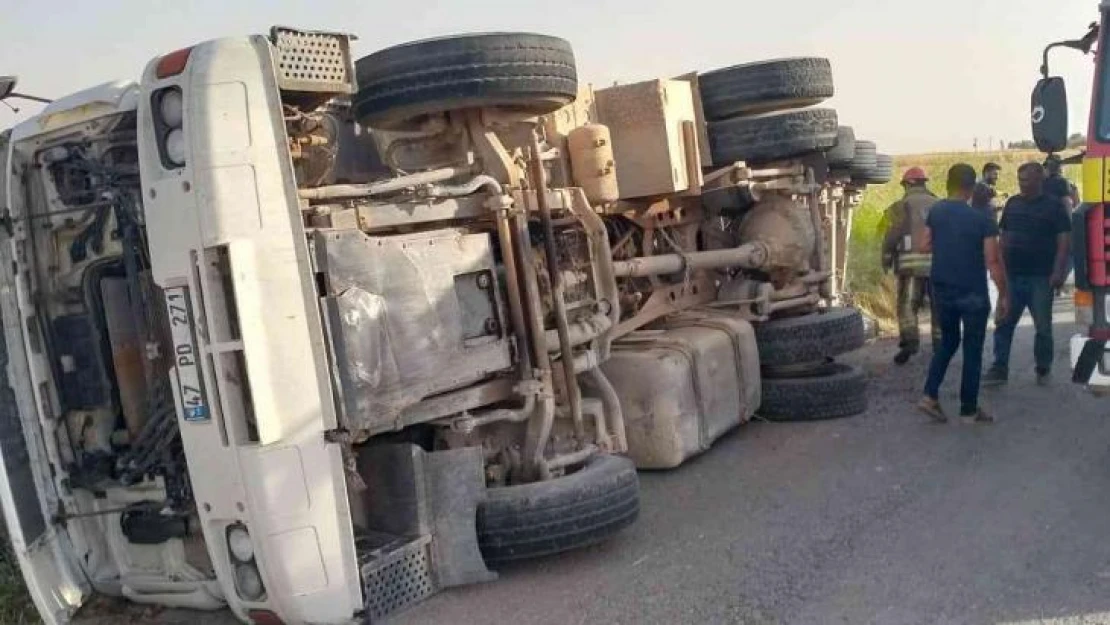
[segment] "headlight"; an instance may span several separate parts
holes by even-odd
[[[235,565],[234,571],[236,588],[240,596],[244,599],[250,601],[256,601],[262,598],[265,594],[265,590],[259,573],[256,567],[252,564],[244,564],[240,563]]]
[[[240,562],[246,563],[251,561],[254,557],[253,545],[246,529],[239,527],[234,527],[227,533],[227,538],[229,550],[234,559]]]
[[[183,130],[180,128],[175,128],[166,135],[165,142],[166,159],[174,166],[184,166],[185,162],[186,154]]]
[[[177,128],[181,127],[183,119],[183,100],[181,92],[174,88],[165,90],[160,100],[160,112],[163,123],[170,128]]]

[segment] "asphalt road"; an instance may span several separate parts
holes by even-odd
[[[1057,381],[1048,388],[1033,384],[1030,327],[1020,329],[1009,387],[987,393],[985,402],[1000,418],[996,426],[932,425],[912,409],[924,376],[924,357],[901,369],[887,364],[895,349],[891,342],[879,342],[849,357],[871,372],[872,406],[867,414],[844,420],[807,424],[751,423],[719,441],[709,452],[675,471],[642,474],[642,510],[639,522],[600,547],[512,567],[493,583],[450,590],[392,618],[391,625],[495,623],[521,625],[737,623],[748,624],[1065,624],[1110,623],[1110,399],[1100,400],[1067,382],[1066,341],[1072,327],[1057,325]],[[943,402],[955,413],[958,359],[944,388]],[[195,622],[164,617],[156,622]]]
[[[872,373],[872,408],[859,418],[813,424],[752,423],[720,441],[703,456],[676,471],[642,474],[642,516],[637,524],[602,547],[507,569],[496,583],[447,591],[392,620],[399,625],[434,623],[509,623],[520,625],[607,623],[927,624],[1110,623],[1110,399],[1100,400],[1067,382],[1066,339],[1072,327],[1058,325],[1057,381],[1047,389],[1034,384],[1031,357],[1031,328],[1021,329],[1009,386],[985,395],[1000,421],[994,426],[933,425],[911,409],[925,375],[923,357],[900,369],[888,364],[895,348],[889,341],[872,345],[853,357]],[[956,409],[957,361],[941,398],[953,413]]]

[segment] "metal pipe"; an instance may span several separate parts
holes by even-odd
[[[773,302],[795,299],[809,294],[809,289],[804,283],[796,282],[790,286],[772,291],[769,295],[768,299]]]
[[[525,442],[526,476],[545,480],[549,475],[543,455],[553,427],[555,408],[550,359],[547,348],[541,301],[532,256],[532,249],[528,241],[527,218],[523,211],[517,211],[512,217],[514,251],[519,263],[525,298],[526,312],[531,340],[532,353],[536,368],[540,370],[540,380],[543,386],[540,409],[535,417],[528,421]]]
[[[411,187],[442,182],[472,173],[472,167],[451,167],[433,170],[392,178],[386,180],[364,184],[332,185],[298,190],[298,196],[303,199],[313,200],[336,199],[350,199],[392,193]]]
[[[601,364],[597,354],[593,349],[582,351],[576,354],[573,359],[575,370],[578,373],[583,373],[596,368]]]
[[[613,324],[607,314],[597,313],[589,317],[571,323],[567,326],[569,342],[574,347],[591,341],[611,328]],[[548,351],[554,352],[560,351],[561,345],[558,330],[547,330]]]
[[[547,187],[538,136],[533,130],[531,152],[531,176],[543,233],[543,246],[551,290],[551,296],[563,369],[566,394],[570,405],[571,414],[576,434],[579,440],[584,440],[585,432],[581,409],[581,397],[577,382],[573,359],[573,345],[570,339],[562,274],[559,268],[550,206],[547,197]]]
[[[527,218],[523,211],[517,211],[513,216],[513,243],[522,283],[524,287],[524,301],[533,354],[533,359],[537,367],[544,369],[550,369],[550,358],[548,354],[541,296],[539,290],[528,232]]]
[[[593,444],[588,444],[580,450],[554,457],[546,462],[547,471],[565,468],[572,465],[584,462],[599,452],[599,448]]]
[[[497,208],[496,215],[499,242],[506,276],[506,288],[513,334],[515,339],[521,379],[530,379],[533,375],[531,354],[529,348],[527,328],[521,293],[522,288],[513,244],[512,229],[509,212],[511,205],[511,200],[509,205]],[[491,198],[492,202],[498,198]]]
[[[395,169],[403,169],[397,157],[399,151],[415,146],[419,147],[424,146],[439,147],[435,145],[449,139],[459,140],[458,136],[448,138],[451,129],[442,117],[432,117],[424,125],[420,132],[428,133],[413,137],[401,137],[393,138],[383,150],[382,161],[388,166]],[[460,135],[461,131],[456,131],[455,135]]]
[[[832,273],[831,271],[812,271],[804,275],[799,280],[804,284],[818,284],[831,277]]]
[[[470,415],[455,418],[448,421],[451,429],[461,433],[468,434],[479,427],[498,422],[524,422],[535,412],[536,398],[534,394],[525,395],[525,403],[521,408],[511,409],[495,409],[474,413]]]
[[[425,190],[425,194],[431,197],[456,197],[469,195],[483,187],[493,187],[499,195],[501,191],[500,183],[492,177],[487,175],[480,175],[464,183],[455,185],[435,184],[431,185]]]
[[[713,187],[717,180],[745,168],[742,162],[736,162],[729,165],[703,175],[703,188]],[[723,188],[725,186],[734,186],[731,182],[727,185],[719,185]]]
[[[667,254],[634,258],[613,263],[616,277],[645,277],[678,273],[686,270],[713,269],[738,266],[750,269],[760,269],[768,260],[768,249],[762,242],[750,242],[734,248],[679,254]]]
[[[600,368],[594,368],[586,372],[592,384],[600,394],[605,413],[609,421],[609,429],[611,434],[616,440],[614,447],[611,451],[622,454],[628,450],[623,414],[618,395],[615,389]]]
[[[40,103],[49,104],[53,102],[53,100],[37,96],[15,92],[10,92],[7,97],[10,98],[17,98]]]
[[[818,304],[821,298],[818,294],[810,294],[804,296],[770,303],[768,307],[769,312],[774,312],[806,305]]]
[[[818,192],[810,193],[808,204],[809,211],[815,234],[813,256],[811,260],[811,270],[825,274],[828,269],[828,261],[826,257],[824,229],[824,222],[821,213],[821,205]],[[807,183],[813,183],[813,173],[811,169],[806,170]]]
[[[554,396],[546,392],[541,399],[541,407],[538,418],[529,419],[526,434],[527,438],[525,447],[526,457],[530,462],[525,469],[526,475],[537,477],[541,480],[547,480],[550,476],[550,470],[544,459],[544,450],[551,435],[556,410]],[[551,372],[548,370],[544,372],[543,379],[545,390],[552,388]]]

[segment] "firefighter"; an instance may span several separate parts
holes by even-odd
[[[924,170],[919,167],[911,167],[904,173],[901,183],[905,191],[904,197],[891,205],[884,216],[887,227],[883,241],[882,258],[884,271],[894,270],[897,277],[897,309],[900,339],[899,350],[893,361],[899,365],[905,364],[920,348],[918,316],[929,294],[929,278],[931,267],[931,254],[925,251],[926,220],[930,209],[939,200],[926,186],[928,179]],[[933,322],[930,313],[930,325],[934,348],[939,342],[939,329]]]

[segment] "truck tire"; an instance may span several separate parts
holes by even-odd
[[[855,143],[855,153],[851,162],[849,168],[853,177],[864,176],[877,166],[877,147],[875,143],[871,141],[861,140],[857,139]]]
[[[876,162],[875,166],[860,173],[860,175],[853,175],[853,181],[864,184],[873,185],[880,185],[888,183],[893,178],[894,172],[893,158],[889,155],[879,154],[876,157]]]
[[[846,167],[850,167],[855,155],[855,146],[856,142],[854,132],[851,127],[839,126],[837,133],[837,143],[825,153],[830,169],[841,169]]]
[[[494,566],[502,563],[550,555],[600,542],[633,523],[639,515],[639,484],[634,463],[626,457],[604,454],[593,456],[576,472],[560,478],[529,484],[489,489],[489,499],[478,507],[477,526],[479,546],[487,565]]]
[[[772,320],[756,324],[755,329],[761,365],[765,367],[780,367],[805,363],[815,363],[861,348],[866,341],[862,314],[857,309],[844,307],[831,307],[806,315]]]
[[[775,378],[764,377],[762,381],[762,402],[758,414],[770,421],[816,421],[851,416],[865,412],[868,404],[866,376],[860,368],[833,362],[823,369],[819,375]]]
[[[707,120],[718,121],[738,116],[805,107],[820,103],[834,94],[833,80],[830,62],[824,58],[788,58],[736,65],[700,74],[698,78],[703,110]]]
[[[720,167],[737,161],[768,162],[826,150],[835,144],[837,137],[837,116],[835,110],[818,108],[767,114],[750,117],[741,117],[708,123],[708,131],[712,161]]]
[[[552,112],[574,100],[577,94],[577,76],[574,55],[569,43],[561,38],[529,33],[485,33],[433,38],[390,47],[362,58],[356,62],[357,91],[352,102],[355,117],[370,126],[386,129],[409,129],[427,115],[466,108],[497,107],[533,116]]]

